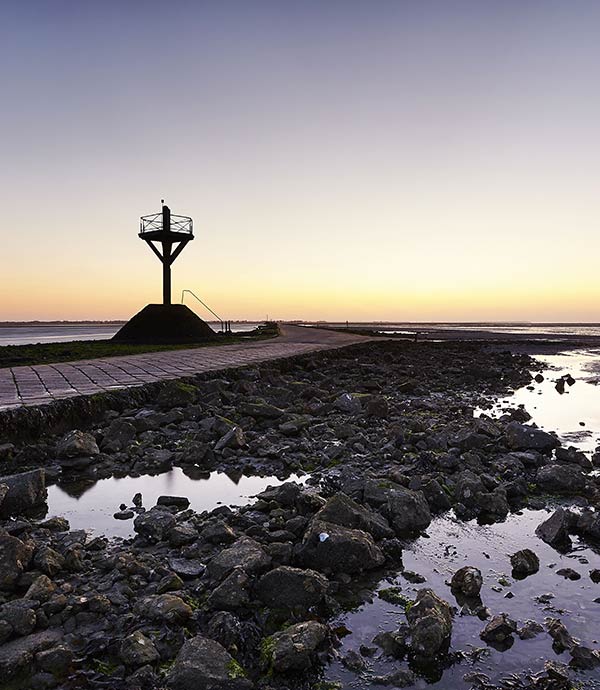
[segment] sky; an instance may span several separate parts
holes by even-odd
[[[162,297],[160,263],[138,236],[139,216],[159,211],[162,197],[174,212],[194,217],[195,237],[173,266],[173,302],[180,302],[182,289],[191,289],[225,319],[444,320],[600,321],[600,41],[600,4],[595,0],[218,0],[122,1],[4,0],[0,5],[0,197],[1,203],[0,320],[126,318]]]

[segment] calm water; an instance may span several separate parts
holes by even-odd
[[[65,324],[47,325],[27,324],[11,326],[0,326],[0,346],[7,345],[19,345],[43,343],[51,343],[77,341],[100,340],[112,338],[121,327],[123,323],[107,323],[103,324]],[[233,332],[246,332],[254,329],[259,323],[232,323],[231,327]],[[216,331],[220,330],[220,323],[208,322],[211,327]]]
[[[253,496],[272,485],[279,485],[283,481],[271,476],[264,477],[252,476],[231,477],[224,473],[214,472],[207,477],[195,478],[186,475],[181,468],[176,467],[171,470],[154,476],[129,477],[119,478],[111,477],[94,482],[85,480],[48,487],[48,516],[65,516],[69,521],[72,529],[91,529],[96,533],[111,536],[129,537],[133,535],[133,518],[124,522],[113,517],[122,503],[131,508],[133,495],[141,491],[143,498],[143,505],[148,509],[154,506],[160,495],[185,496],[190,500],[190,507],[198,512],[211,510],[220,505],[244,505],[250,502]],[[292,474],[287,481],[305,482],[307,476],[300,478]]]

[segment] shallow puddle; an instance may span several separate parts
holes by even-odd
[[[112,517],[118,511],[121,504],[132,506],[132,498],[138,492],[142,492],[144,508],[148,509],[154,506],[160,495],[183,496],[190,500],[190,507],[197,512],[211,510],[220,505],[244,505],[250,502],[253,496],[272,485],[279,485],[284,481],[272,476],[245,476],[235,477],[219,472],[213,472],[206,476],[192,477],[185,474],[181,468],[176,467],[171,470],[154,476],[126,477],[120,478],[112,477],[95,481],[85,480],[48,487],[48,516],[63,516],[69,520],[72,529],[84,529],[108,536],[129,537],[133,535],[133,519],[122,521]],[[292,474],[286,481],[305,482],[308,475],[300,478]]]
[[[480,597],[493,616],[505,611],[520,626],[528,619],[543,624],[546,617],[560,617],[571,634],[590,647],[596,647],[600,638],[600,603],[593,603],[600,595],[600,584],[594,584],[589,577],[589,570],[600,567],[600,555],[578,541],[570,555],[561,555],[534,535],[536,526],[548,517],[549,512],[527,510],[521,515],[512,515],[503,523],[480,525],[473,521],[465,523],[449,517],[436,518],[427,531],[429,538],[422,537],[407,546],[403,558],[405,568],[426,577],[426,582],[412,585],[401,575],[384,579],[378,585],[378,590],[397,585],[411,601],[420,587],[430,587],[453,606],[460,608],[447,583],[455,571],[466,565],[477,566],[485,579]],[[553,659],[566,664],[570,658],[567,652],[557,656],[552,649],[552,640],[545,631],[533,639],[522,641],[516,635],[511,649],[501,652],[486,645],[479,637],[486,623],[475,616],[457,613],[454,617],[451,650],[467,653],[481,647],[484,651],[480,661],[466,657],[442,672],[431,668],[429,678],[421,677],[416,687],[424,686],[462,690],[472,686],[462,676],[475,671],[487,674],[492,681],[529,669],[535,672],[542,671],[546,660]],[[366,601],[333,621],[332,626],[345,626],[351,632],[342,640],[341,655],[365,645],[373,647],[372,639],[381,630],[392,631],[406,621],[403,609],[374,595],[372,602]],[[408,668],[408,662],[382,656],[379,649],[373,659],[367,659],[368,669],[359,675],[346,669],[339,660],[334,662],[326,670],[325,679],[342,681],[344,688],[362,688],[369,677],[388,674],[400,668]],[[523,548],[531,548],[540,558],[540,571],[522,581],[511,577],[510,555]],[[582,673],[581,678],[591,681],[584,687],[600,687],[600,670]],[[566,566],[575,570],[582,576],[578,581],[567,580],[555,573]],[[539,603],[534,598],[547,593],[551,595],[549,603]]]
[[[519,389],[509,396],[499,399],[493,408],[493,414],[501,414],[506,407],[524,406],[539,427],[548,431],[556,431],[565,445],[573,445],[585,451],[593,451],[600,442],[600,350],[579,350],[553,355],[535,356],[549,367],[541,372],[545,380],[540,383],[533,381],[530,386]],[[563,394],[556,390],[557,380],[570,374],[576,382],[571,385],[565,382]]]

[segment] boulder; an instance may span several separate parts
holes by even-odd
[[[33,549],[28,543],[27,545],[17,538],[7,535],[0,535],[0,589],[7,590],[12,590],[31,560]]]
[[[110,453],[118,452],[127,449],[135,441],[137,434],[136,428],[132,423],[122,419],[118,418],[111,422],[108,428],[104,431],[100,445],[103,451]]]
[[[477,568],[469,566],[465,566],[454,573],[451,582],[451,588],[453,592],[457,592],[468,598],[478,598],[483,582],[481,571]]]
[[[141,598],[135,605],[135,609],[136,613],[152,621],[177,625],[183,625],[190,619],[193,613],[191,607],[178,596],[171,594],[162,594],[158,595],[151,595]]]
[[[566,551],[570,549],[572,544],[569,532],[573,524],[575,517],[573,514],[561,507],[555,510],[553,514],[546,520],[536,527],[535,533],[542,540],[560,551]]]
[[[136,668],[148,664],[152,664],[160,658],[157,650],[153,642],[140,631],[138,630],[125,637],[122,641],[119,650],[119,656],[122,661],[127,667]]]
[[[293,506],[300,495],[302,490],[301,486],[294,482],[286,482],[278,486],[270,486],[265,490],[256,496],[259,499],[267,502],[271,501],[275,501],[283,506],[289,507]]]
[[[7,683],[23,673],[31,670],[35,654],[51,647],[63,637],[63,630],[52,629],[36,633],[9,641],[0,646],[0,683]]]
[[[198,391],[197,387],[179,380],[170,380],[163,383],[159,394],[157,400],[158,405],[164,408],[183,407],[193,403],[197,400]]]
[[[242,568],[246,574],[252,575],[261,573],[267,570],[271,564],[271,559],[263,549],[259,543],[249,537],[245,536],[240,538],[228,547],[220,552],[210,560],[207,567],[210,577],[216,580],[220,580],[238,566]]]
[[[243,669],[226,650],[222,645],[215,641],[199,635],[197,635],[184,643],[166,677],[166,685],[171,690],[249,690],[253,687],[253,683],[245,677],[245,673]]]
[[[333,572],[354,573],[375,568],[381,566],[385,559],[382,552],[369,534],[361,530],[351,529],[330,523],[313,520],[305,534],[298,555],[298,559],[304,566],[324,572]]]
[[[207,604],[210,608],[218,610],[234,610],[248,604],[250,600],[248,590],[250,579],[241,567],[236,567],[223,581],[223,582],[212,591],[207,600]]]
[[[350,528],[366,531],[376,539],[390,538],[395,534],[390,528],[386,519],[381,515],[365,508],[343,493],[338,493],[328,500],[326,504],[315,514],[315,520],[327,522]]]
[[[354,395],[350,393],[343,393],[334,400],[333,405],[338,411],[351,415],[357,415],[361,413],[362,407],[360,397]]]
[[[585,538],[596,542],[600,542],[600,515],[597,511],[585,510],[580,515],[575,518],[574,530]]]
[[[167,534],[176,524],[176,520],[171,512],[162,507],[153,507],[152,509],[137,516],[134,521],[134,531],[149,542],[156,543],[161,541],[166,538]]]
[[[551,464],[539,468],[536,474],[536,482],[541,490],[546,492],[564,495],[568,495],[579,494],[587,491],[589,482],[586,475],[578,466],[572,465],[567,465]]]
[[[77,430],[73,430],[66,434],[59,442],[57,446],[57,454],[60,459],[66,459],[80,457],[85,457],[98,455],[100,451],[95,438],[92,434]]]
[[[29,510],[34,509],[45,504],[47,497],[47,492],[45,484],[45,473],[43,469],[37,469],[27,472],[1,477],[0,484],[7,486],[4,497],[0,504],[0,518],[6,518],[19,515]]]
[[[280,632],[276,633],[268,640],[269,644],[263,644],[264,656],[264,660],[275,672],[284,673],[295,671],[305,671],[315,663],[317,650],[322,647],[328,638],[328,630],[327,626],[316,621],[306,621],[291,626]]]
[[[394,531],[401,536],[407,536],[417,534],[428,527],[431,521],[431,515],[428,504],[422,492],[418,491],[413,491],[393,482],[385,481],[367,480],[364,487],[364,497],[365,501],[385,515]]]
[[[539,558],[531,549],[524,549],[518,551],[510,557],[513,577],[517,579],[522,579],[539,571]]]
[[[247,444],[243,430],[238,426],[234,426],[218,440],[214,447],[214,451],[220,451],[226,448],[240,449]]]
[[[280,566],[263,575],[258,582],[256,588],[256,593],[259,599],[267,606],[279,609],[307,609],[321,602],[328,589],[328,579],[314,570],[297,568],[286,566]]]
[[[506,427],[505,434],[507,445],[514,450],[537,450],[541,452],[549,452],[560,445],[559,440],[553,435],[534,427],[522,424],[516,421],[512,421]]]
[[[434,593],[431,589],[426,588],[418,591],[414,604],[409,608],[406,614],[411,634],[411,647],[415,655],[422,658],[431,659],[446,652],[450,643],[452,628],[452,614],[450,605]]]
[[[173,507],[179,510],[184,510],[188,508],[190,504],[190,500],[186,497],[180,496],[160,495],[157,500],[157,506]]]
[[[509,618],[506,613],[502,613],[493,617],[487,624],[480,634],[480,638],[484,641],[490,644],[504,645],[511,640],[513,635],[517,629],[516,623]]]

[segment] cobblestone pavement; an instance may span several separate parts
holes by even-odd
[[[102,392],[164,380],[184,377],[198,373],[251,364],[321,350],[338,348],[365,340],[365,337],[313,328],[293,326],[281,326],[282,335],[276,339],[244,344],[238,344],[149,353],[72,362],[8,368],[0,369],[0,410],[23,406],[33,406],[48,403],[53,400]]]

